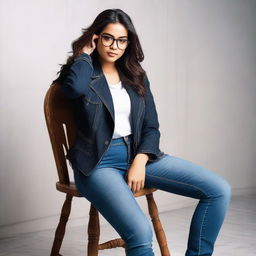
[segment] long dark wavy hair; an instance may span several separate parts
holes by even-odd
[[[86,28],[82,28],[82,35],[78,38],[72,42],[72,55],[67,58],[66,64],[58,64],[62,66],[60,70],[56,73],[59,74],[58,78],[53,81],[53,83],[57,82],[61,82],[65,75],[68,71],[74,61],[74,59],[82,53],[82,48],[86,45],[90,45],[93,35],[95,34],[99,35],[104,28],[106,26],[110,23],[120,23],[127,29],[128,33],[128,39],[130,42],[125,50],[124,54],[116,61],[116,66],[121,80],[125,82],[135,90],[140,96],[144,97],[145,95],[144,78],[145,80],[146,71],[142,68],[140,64],[144,59],[144,54],[137,34],[134,26],[131,19],[125,12],[120,9],[106,9],[99,14],[94,21],[90,26]],[[96,47],[91,55],[93,62],[98,62],[98,52]]]

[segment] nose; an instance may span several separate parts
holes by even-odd
[[[113,44],[110,46],[112,50],[113,49],[117,49],[118,48],[117,45],[117,40],[114,40]]]

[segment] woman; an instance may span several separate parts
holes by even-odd
[[[53,82],[60,81],[62,93],[73,101],[78,130],[75,142],[68,152],[67,156],[74,172],[75,183],[80,194],[92,203],[121,236],[126,243],[126,256],[149,256],[154,255],[152,248],[152,233],[151,224],[132,195],[144,187],[150,187],[188,197],[199,199],[191,223],[186,256],[208,256],[213,254],[214,244],[224,219],[230,199],[231,191],[229,183],[221,177],[207,169],[189,161],[165,153],[159,149],[160,132],[157,113],[148,78],[140,63],[144,58],[143,52],[133,24],[129,16],[120,9],[107,9],[99,14],[91,26],[84,30],[82,36],[72,43],[73,54],[62,68],[59,77]]]

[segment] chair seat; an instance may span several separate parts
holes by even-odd
[[[142,189],[138,192],[134,193],[134,197],[137,197],[147,195],[153,193],[154,191],[158,191],[157,190],[156,188],[144,188]]]
[[[71,180],[70,184],[65,184],[60,182],[56,182],[56,189],[61,192],[69,194],[76,197],[82,197],[79,193],[74,182],[72,181]],[[139,191],[135,193],[134,192],[134,197],[138,197],[146,195],[152,193],[158,189],[154,188],[144,188]]]
[[[69,194],[76,197],[82,197],[79,193],[74,182],[72,181],[71,180],[70,184],[65,184],[60,182],[56,182],[56,189],[61,192],[63,192],[67,194]]]

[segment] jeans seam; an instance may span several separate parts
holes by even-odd
[[[175,183],[177,183],[193,187],[197,189],[203,193],[205,195],[207,194],[202,190],[196,186],[182,182],[173,180],[168,178],[160,177],[152,175],[148,175],[147,173],[147,176],[156,177],[154,178],[162,179],[174,182]],[[198,256],[200,255],[201,247],[201,242],[202,236],[201,238],[202,233],[202,229],[205,217],[209,206],[210,202],[208,201],[207,205],[203,218],[200,230],[199,241],[199,252]]]
[[[147,174],[146,176],[156,177],[154,178],[162,179],[174,182],[175,183],[177,183],[185,185],[196,188],[197,189],[202,192],[206,197],[208,195],[202,190],[196,186],[194,185],[189,184],[182,182],[167,178],[161,177],[156,176]]]
[[[198,256],[200,256],[201,250],[201,246],[202,234],[203,224],[205,220],[205,217],[207,213],[210,202],[211,201],[208,201],[204,214],[200,229],[200,232],[199,239],[200,237],[199,242],[199,246],[198,244],[199,248]]]

